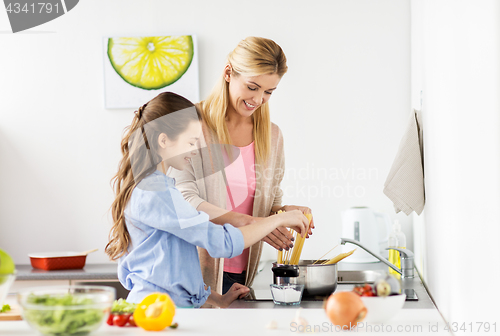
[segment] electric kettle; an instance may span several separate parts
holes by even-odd
[[[388,237],[390,233],[391,223],[389,215],[375,212],[367,207],[354,207],[342,212],[342,237],[357,240],[370,250],[377,253],[382,254],[387,246]],[[378,262],[378,260],[367,252],[358,248],[353,254],[346,259],[346,262],[358,263],[371,262]],[[343,246],[343,252],[347,252],[353,249],[353,245],[349,246]]]

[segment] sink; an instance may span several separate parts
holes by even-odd
[[[356,284],[375,283],[376,279],[386,274],[386,272],[381,270],[340,270],[337,272],[338,280],[338,284]]]

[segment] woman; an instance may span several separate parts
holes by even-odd
[[[229,54],[221,78],[205,101],[200,102],[197,106],[203,118],[203,135],[200,139],[200,154],[190,159],[192,163],[182,172],[173,170],[168,174],[176,179],[176,185],[188,202],[199,211],[207,212],[211,221],[218,224],[229,223],[237,227],[247,225],[273,214],[280,210],[288,211],[298,209],[306,213],[312,212],[309,208],[297,206],[281,206],[283,192],[279,186],[284,174],[284,158],[283,137],[278,126],[270,122],[268,101],[287,70],[286,58],[281,48],[272,40],[256,37],[248,37],[240,42],[236,48]],[[210,257],[206,250],[199,248],[200,260],[204,282],[223,295],[235,282],[251,286],[256,273],[262,249],[262,242],[258,242],[244,251],[240,256],[229,259],[215,259]],[[262,240],[277,249],[288,249],[293,246],[291,234],[285,229],[277,229]],[[315,227],[313,221],[308,233],[312,234],[311,229]]]

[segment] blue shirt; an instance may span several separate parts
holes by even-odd
[[[213,258],[231,258],[242,253],[244,245],[243,235],[240,230],[229,224],[219,225],[211,223],[207,214],[196,210],[185,200],[179,190],[175,188],[175,179],[156,171],[142,180],[134,189],[125,210],[125,221],[131,240],[127,253],[118,260],[118,277],[122,285],[130,291],[127,301],[138,303],[147,295],[153,292],[167,292],[178,307],[186,307],[193,306],[197,308],[204,304],[211,292],[210,288],[205,289],[200,266],[197,246],[204,247]]]

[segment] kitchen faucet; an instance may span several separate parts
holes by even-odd
[[[386,250],[392,249],[400,252],[401,260],[401,270],[386,259],[380,255],[370,250],[364,246],[358,241],[346,238],[340,238],[340,244],[345,246],[345,243],[350,243],[356,245],[360,247],[369,253],[373,256],[378,259],[397,272],[404,278],[414,278],[414,256],[413,252],[407,249],[396,248],[392,247],[386,248]]]

